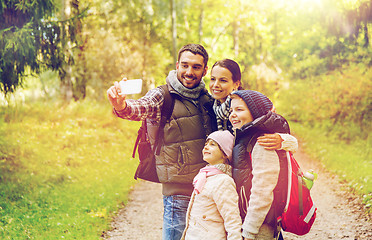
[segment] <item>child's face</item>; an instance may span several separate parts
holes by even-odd
[[[249,109],[245,102],[241,98],[236,95],[233,95],[231,102],[231,112],[229,118],[230,122],[232,123],[233,129],[239,129],[245,124],[253,121],[253,118]]]
[[[218,144],[213,140],[212,139],[208,139],[206,142],[204,147],[202,151],[203,156],[203,160],[209,163],[209,164],[213,164],[224,163],[227,158],[226,156],[220,148]]]

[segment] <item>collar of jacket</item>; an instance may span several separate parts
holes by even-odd
[[[166,79],[167,84],[169,84],[176,93],[181,96],[185,98],[188,98],[194,100],[198,99],[201,95],[207,91],[205,88],[205,84],[203,80],[200,81],[199,85],[193,88],[188,88],[184,87],[178,78],[177,79],[177,74],[176,70],[171,70],[173,71],[170,71]]]
[[[289,129],[287,121],[281,116],[271,111],[270,110],[267,114],[255,119],[251,122],[244,125],[239,129],[235,129],[235,136],[238,137],[243,136],[249,134],[253,131],[260,131],[266,133],[288,133]]]

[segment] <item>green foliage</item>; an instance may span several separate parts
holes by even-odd
[[[322,75],[315,79],[307,79],[307,81],[299,81],[294,83],[290,83],[288,88],[279,93],[279,103],[282,113],[290,119],[294,121],[316,127],[322,127],[325,132],[338,132],[340,139],[351,141],[356,138],[367,139],[371,130],[372,112],[371,91],[372,93],[372,69],[361,69],[358,67],[353,67],[344,70],[343,72],[333,72],[326,75]]]
[[[57,10],[53,0],[29,0],[21,1],[7,0],[1,2],[0,10],[0,91],[6,94],[13,92],[22,85],[27,73],[38,73],[46,68],[59,71],[62,80],[66,73],[64,64],[72,64],[74,59],[71,55],[72,49],[66,50],[68,45],[73,48],[79,46],[81,39],[78,34],[81,29],[81,24],[79,19],[84,15],[85,11],[79,11],[79,5],[77,0],[71,0],[71,8],[74,15],[67,19],[58,20],[55,16]]]
[[[167,20],[169,10],[167,2],[161,1],[113,1],[105,2],[92,0],[88,16],[83,23],[83,35],[90,36],[86,42],[82,53],[84,61],[75,62],[78,73],[86,79],[87,90],[94,92],[94,96],[101,101],[105,96],[105,90],[112,85],[114,81],[119,81],[124,76],[129,79],[140,78],[144,79],[144,88],[143,92],[157,85],[164,83],[165,77],[169,70],[168,67],[172,61],[171,56],[170,41],[168,35],[169,24]]]
[[[292,131],[303,140],[305,149],[312,157],[319,160],[325,168],[336,174],[347,183],[351,190],[355,191],[362,197],[368,212],[371,212],[372,198],[371,172],[372,168],[371,156],[372,152],[372,139],[371,135],[372,109],[371,95],[372,89],[372,68],[365,68],[365,64],[351,65],[353,66],[326,74],[293,82],[288,82],[287,88],[280,91],[276,94],[276,106],[279,113],[290,119]]]
[[[49,239],[53,238],[76,239],[99,239],[100,234],[109,227],[111,214],[125,203],[130,186],[134,183],[133,176],[138,160],[131,159],[132,146],[139,125],[135,122],[124,121],[113,116],[109,106],[87,101],[86,102],[72,103],[67,106],[56,102],[28,104],[18,107],[2,107],[0,113],[0,228],[0,239]]]
[[[0,74],[9,78],[3,88],[5,92],[12,92],[23,80],[25,69],[29,67],[36,72],[43,66],[58,70],[63,84],[71,89],[76,100],[85,98],[89,89],[94,90],[98,99],[102,99],[104,95],[102,90],[123,76],[130,78],[143,78],[145,83],[144,91],[162,83],[169,70],[174,69],[172,39],[170,4],[169,0],[91,1],[63,0],[71,5],[71,18],[64,21],[57,21],[50,18],[51,14],[60,18],[52,1],[8,1],[1,2],[0,13],[2,34],[0,49],[5,49],[6,43],[15,43],[15,48],[9,44],[0,61]],[[305,79],[339,69],[354,63],[371,65],[371,18],[369,13],[372,7],[369,0],[357,1],[324,0],[320,1],[252,1],[189,0],[175,2],[177,35],[175,40],[178,48],[187,43],[194,42],[201,42],[211,54],[210,65],[223,58],[232,58],[240,63],[245,87],[272,92],[279,88],[277,83],[273,89],[269,89],[270,82],[280,82],[283,78],[280,72],[287,72],[289,77],[296,79]],[[273,73],[274,79],[265,79],[266,84],[260,84],[261,78],[254,70],[265,65],[268,71]],[[83,9],[89,5],[88,17],[82,19]],[[14,55],[7,54],[9,49],[12,54],[16,48],[19,52]],[[15,37],[11,31],[22,31]],[[27,61],[19,60],[27,55]],[[25,28],[32,18],[32,24]],[[16,72],[12,67],[16,63]]]
[[[29,66],[34,69],[38,67],[36,61],[32,61],[31,59],[35,59],[36,52],[34,46],[34,39],[32,35],[31,23],[27,24],[21,29],[14,27],[15,31],[10,28],[4,30],[0,32],[1,36],[0,43],[0,47],[3,51],[0,51],[0,79],[1,77],[0,91],[6,93],[15,91],[16,86],[21,84],[24,77],[24,72],[26,67]],[[23,61],[24,58],[31,60],[28,64]]]
[[[45,0],[32,1],[30,0],[25,1],[5,0],[0,5],[0,81],[0,91],[5,93],[12,92],[20,85],[24,79],[25,73],[28,67],[33,71],[38,71],[40,68],[40,63],[38,60],[39,48],[46,43],[41,42],[39,30],[42,25],[42,19],[51,15],[54,8],[53,1]]]
[[[53,13],[54,7],[54,1],[48,0],[26,0],[22,1],[16,0],[3,0],[0,4],[0,29],[4,29],[15,26],[20,28],[31,21],[38,21],[47,16],[49,16]]]
[[[341,181],[346,182],[351,191],[354,191],[361,196],[366,207],[367,212],[372,212],[372,158],[372,138],[370,135],[367,140],[355,139],[347,143],[341,140],[336,132],[329,133],[318,127],[310,127],[301,123],[290,122],[291,128],[294,133],[302,139],[304,143],[303,146],[305,151],[313,158],[319,160],[326,169],[339,176]]]

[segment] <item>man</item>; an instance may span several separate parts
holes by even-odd
[[[216,130],[216,120],[213,110],[213,100],[206,89],[202,79],[207,73],[208,54],[202,45],[196,44],[189,44],[182,47],[179,52],[175,70],[170,71],[166,79],[167,86],[175,101],[171,117],[164,127],[164,139],[160,139],[161,143],[161,153],[156,157],[158,177],[162,185],[164,211],[163,220],[163,240],[177,240],[181,238],[185,225],[186,212],[192,191],[193,191],[192,180],[199,170],[206,165],[202,158],[202,150],[204,146],[206,137],[212,132]],[[152,89],[143,97],[138,100],[126,99],[126,95],[120,95],[121,91],[117,81],[107,92],[108,98],[114,109],[114,113],[120,118],[139,121],[146,120],[148,125],[159,125],[161,110],[164,100],[162,88]]]

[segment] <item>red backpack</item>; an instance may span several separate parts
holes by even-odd
[[[304,175],[301,170],[299,166],[292,153],[286,152],[288,163],[288,189],[287,196],[286,205],[282,214],[277,218],[278,222],[284,231],[293,233],[297,235],[302,235],[307,234],[310,230],[315,220],[316,216],[316,211],[317,209],[314,204],[310,195],[310,190],[303,181]]]

